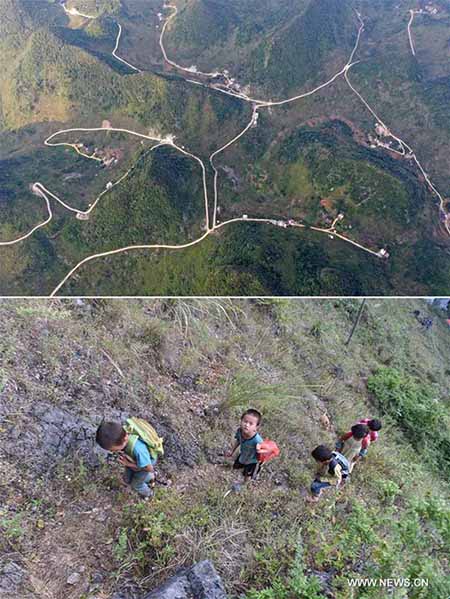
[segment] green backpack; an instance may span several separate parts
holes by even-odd
[[[130,457],[133,457],[133,450],[138,439],[142,440],[148,447],[152,459],[157,459],[159,455],[164,455],[163,444],[163,438],[159,437],[159,436],[151,424],[143,419],[134,417],[126,420],[126,424],[124,428],[129,435],[129,439],[125,451]]]

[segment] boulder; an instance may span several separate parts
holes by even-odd
[[[76,456],[82,459],[87,465],[94,466],[98,465],[98,450],[94,447],[95,427],[92,423],[72,412],[46,403],[41,402],[32,407],[24,423],[20,421],[9,431],[9,437],[11,441],[10,458],[14,462],[17,455],[28,455],[27,466],[33,473],[42,474],[46,473],[51,474],[55,464],[68,457]]]
[[[221,579],[214,568],[213,564],[209,560],[205,560],[193,566],[188,572],[188,578],[190,582],[193,595],[193,597],[200,599],[226,599],[226,594]]]
[[[182,571],[170,579],[162,586],[152,591],[142,599],[228,599],[221,580],[212,563],[208,560],[204,560],[190,568]]]

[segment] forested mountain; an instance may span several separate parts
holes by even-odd
[[[89,259],[63,286],[66,294],[259,294],[442,294],[448,291],[450,278],[449,227],[450,120],[448,50],[449,7],[442,3],[428,4],[411,14],[408,0],[357,3],[352,0],[280,1],[179,0],[169,7],[158,0],[4,0],[0,5],[0,293],[49,295],[74,267]],[[136,245],[168,245],[176,248],[126,252],[113,258],[89,260],[92,256]],[[31,193],[37,181],[64,203],[50,196],[51,217],[44,199]],[[344,71],[353,51],[354,66]],[[56,148],[44,145],[50,137]]]
[[[328,61],[336,53],[342,57],[349,51],[356,29],[350,4],[339,0],[291,1],[281,3],[270,0],[259,2],[252,0],[244,3],[233,0],[225,3],[221,0],[195,0],[186,4],[175,24],[169,47],[177,57],[195,60],[201,65],[203,56],[207,56],[207,61],[227,68],[246,83],[255,85],[278,97],[297,89],[307,82],[322,77]]]
[[[448,560],[450,539],[449,482],[449,371],[450,332],[445,313],[420,300],[368,300],[349,344],[349,336],[361,305],[360,300],[208,300],[105,301],[0,301],[2,367],[0,371],[0,553],[0,586],[11,599],[106,597],[142,599],[172,575],[202,559],[210,559],[221,576],[229,599],[386,599],[387,583],[359,583],[350,581],[396,581],[393,599],[442,599],[449,596]],[[148,419],[164,439],[164,456],[159,458],[155,496],[147,502],[122,484],[122,467],[94,442],[101,419],[123,422],[132,415]],[[307,501],[316,468],[310,452],[320,443],[334,448],[337,438],[362,417],[381,419],[382,429],[341,490],[326,489],[317,504]],[[258,481],[237,486],[243,476],[224,455],[231,449],[242,412],[252,407],[262,411],[261,435],[277,442],[282,454],[264,466]],[[190,597],[179,584],[176,598]]]

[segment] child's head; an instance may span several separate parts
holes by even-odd
[[[368,426],[361,424],[357,424],[353,426],[352,426],[351,430],[353,438],[359,440],[357,439],[362,439],[368,434],[369,434],[370,430]]]
[[[96,437],[96,441],[103,449],[114,452],[120,451],[124,450],[128,442],[128,435],[121,424],[116,422],[102,422],[97,430]]]
[[[378,431],[382,428],[382,424],[380,420],[376,419],[371,419],[367,424],[370,430],[373,431]]]
[[[249,409],[241,415],[240,429],[245,436],[250,437],[255,435],[256,433],[262,417],[261,413],[254,409]]]
[[[313,450],[311,454],[314,459],[319,462],[329,462],[332,458],[333,457],[331,449],[324,445],[319,445]]]

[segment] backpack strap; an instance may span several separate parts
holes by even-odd
[[[139,438],[138,435],[129,434],[128,442],[126,446],[124,451],[129,457],[133,458],[133,453],[135,445]]]
[[[124,427],[127,432],[131,435],[135,435],[146,444],[152,459],[156,460],[158,456],[164,454],[163,445],[163,440],[157,433],[151,424],[145,420],[140,418],[133,417],[126,420],[126,424]]]

